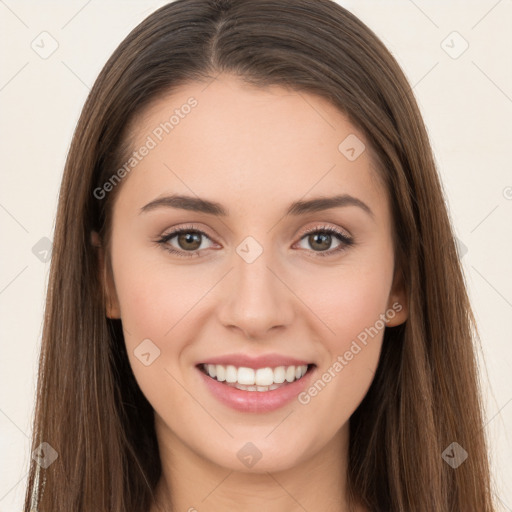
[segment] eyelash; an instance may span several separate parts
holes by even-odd
[[[312,251],[317,256],[324,257],[333,255],[342,252],[354,244],[354,240],[335,228],[326,226],[322,226],[313,228],[305,232],[301,237],[299,241],[311,234],[315,233],[330,234],[335,236],[342,243],[338,248],[327,251]],[[167,243],[174,237],[183,233],[192,233],[202,235],[208,238],[210,238],[206,233],[191,225],[180,228],[158,238],[155,242],[163,247],[168,252],[183,258],[198,257],[199,255],[197,248],[194,252],[176,250]]]

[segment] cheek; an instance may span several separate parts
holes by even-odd
[[[197,316],[201,310],[201,301],[219,278],[212,269],[202,265],[172,265],[156,249],[151,251],[146,248],[137,249],[134,243],[124,244],[131,247],[130,252],[123,246],[123,242],[120,238],[113,251],[114,277],[121,314],[126,348],[134,374],[142,390],[151,402],[158,399],[167,386],[166,400],[172,400],[175,405],[186,401],[186,396],[181,392],[177,381],[182,382],[182,365],[189,361],[188,353],[190,342],[200,330],[200,323]],[[142,346],[147,346],[151,361],[154,353],[158,355],[148,367],[139,358]],[[170,388],[175,392],[168,394]]]
[[[336,272],[332,272],[328,279],[318,279],[318,275],[310,278],[310,282],[305,284],[304,290],[309,289],[307,297],[308,305],[315,314],[327,328],[322,328],[323,338],[329,346],[331,352],[344,351],[353,339],[375,326],[381,330],[383,326],[379,316],[384,314],[388,305],[389,295],[392,277],[392,262],[386,262],[384,259],[371,265],[347,265],[339,268]]]
[[[129,256],[118,262],[115,276],[116,286],[121,312],[125,343],[131,367],[140,389],[156,411],[179,410],[183,412],[189,410],[193,406],[188,395],[178,383],[184,381],[179,366],[184,352],[187,348],[187,334],[190,335],[193,306],[204,293],[199,290],[197,286],[188,286],[187,282],[194,283],[190,276],[176,268],[171,272],[169,266],[163,267],[157,263],[145,262],[143,258],[138,258],[136,252],[132,252]]]
[[[360,266],[354,264],[340,267],[335,279],[317,281],[317,287],[309,286],[313,292],[308,295],[308,304],[326,328],[322,327],[320,340],[325,350],[325,355],[318,370],[318,380],[306,394],[302,403],[316,402],[316,406],[329,408],[329,404],[337,403],[336,409],[341,415],[355,409],[366,393],[371,383],[378,364],[383,338],[385,323],[383,319],[387,309],[392,278],[393,263],[392,257],[373,260],[371,265],[361,262]],[[340,421],[348,418],[342,417]]]
[[[117,251],[112,254],[115,262],[115,284],[124,326],[128,332],[127,343],[138,343],[141,338],[152,338],[165,341],[173,336],[173,330],[181,328],[181,322],[188,320],[188,313],[205,291],[212,277],[198,265],[172,265],[162,256],[163,250],[156,248],[136,248],[132,242],[130,251],[124,250],[122,239],[118,241]]]
[[[347,279],[342,289],[332,290],[333,300],[330,304],[330,316],[327,323],[333,332],[325,335],[321,340],[325,355],[317,369],[317,374],[307,389],[298,397],[298,401],[312,420],[329,426],[333,433],[341,425],[345,424],[364,398],[373,380],[378,364],[382,343],[385,323],[379,316],[385,313],[387,295],[384,288],[376,288],[372,281],[351,280]]]
[[[179,292],[171,293],[169,287],[165,285],[164,280],[152,269],[138,267],[136,271],[129,271],[124,275],[119,272],[117,287],[122,319],[128,335],[126,339],[127,344],[139,343],[141,338],[160,339],[172,326],[172,315],[176,308],[176,304],[179,299]]]

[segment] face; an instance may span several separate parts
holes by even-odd
[[[349,419],[367,392],[377,366],[385,327],[406,321],[405,295],[395,267],[392,239],[392,222],[386,191],[379,180],[365,138],[338,109],[320,97],[278,87],[256,88],[223,74],[211,83],[192,83],[153,104],[133,125],[131,141],[137,158],[126,166],[113,210],[110,254],[112,273],[106,284],[110,298],[107,315],[122,320],[128,355],[139,386],[154,409],[159,441],[172,450],[181,446],[210,463],[240,471],[276,471],[296,466],[331,446],[348,427]],[[337,203],[310,202],[343,196]],[[172,196],[187,196],[191,199],[168,199]],[[261,456],[253,468],[250,461]]]

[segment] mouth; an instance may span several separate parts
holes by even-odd
[[[205,386],[205,391],[222,404],[240,412],[265,413],[279,409],[294,401],[300,392],[304,391],[314,377],[316,364],[307,364],[283,366],[270,366],[254,368],[243,366],[201,363],[196,368]]]
[[[282,366],[257,368],[239,367],[232,365],[210,364],[198,364],[199,370],[212,379],[227,386],[240,390],[252,392],[266,392],[279,389],[302,379],[307,373],[312,371],[314,364]]]

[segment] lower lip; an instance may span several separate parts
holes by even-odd
[[[276,410],[284,406],[295,398],[306,388],[316,367],[308,367],[308,372],[300,379],[282,386],[276,389],[268,391],[246,391],[235,388],[222,383],[210,377],[198,368],[197,369],[210,392],[222,403],[236,410],[244,412],[268,412]]]

